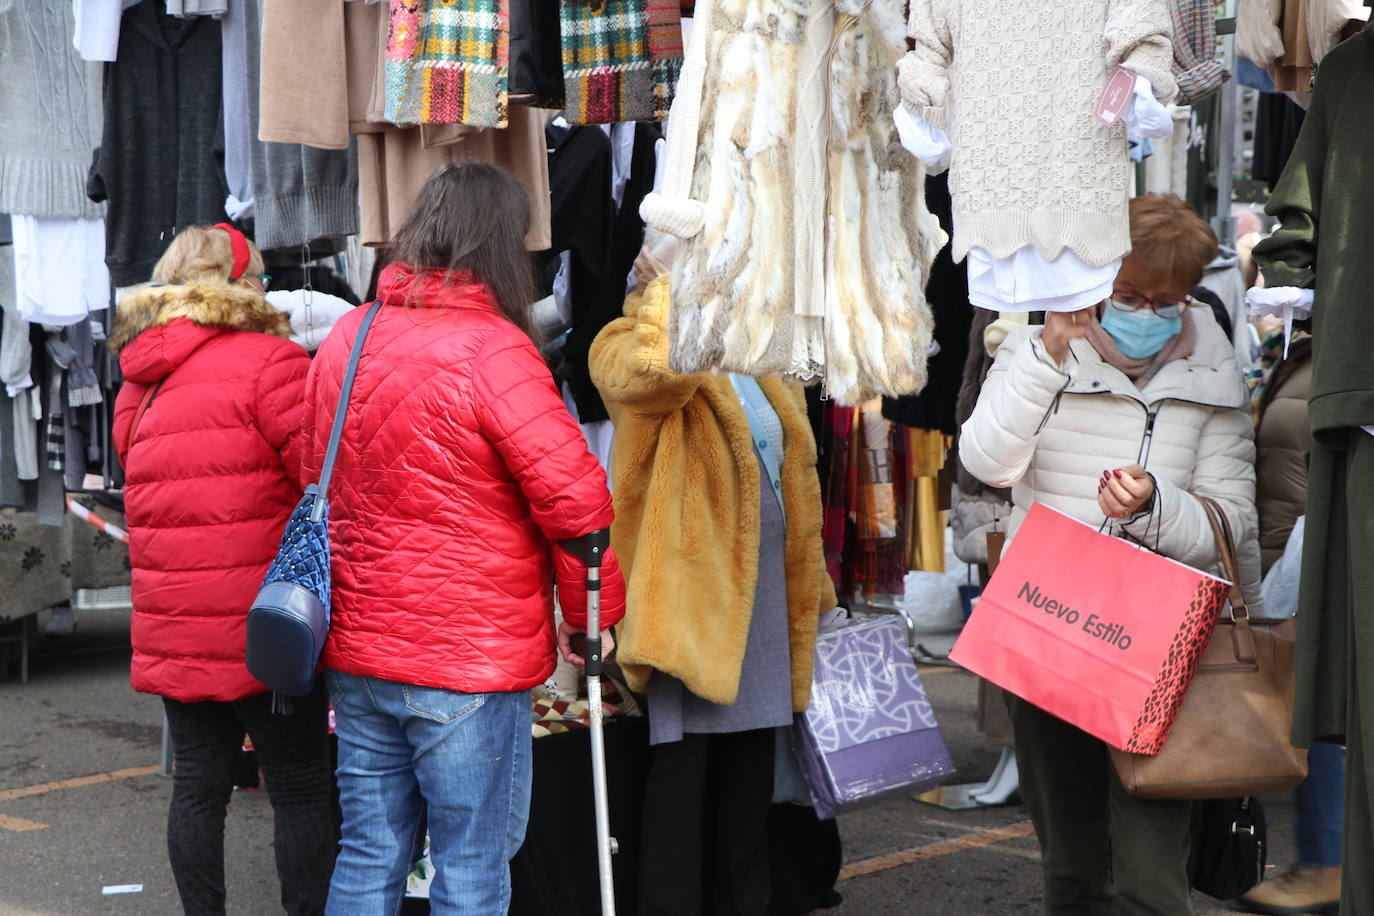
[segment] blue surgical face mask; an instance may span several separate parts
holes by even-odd
[[[1155,355],[1167,344],[1170,339],[1181,331],[1183,317],[1164,318],[1148,308],[1127,311],[1109,302],[1100,318],[1100,324],[1114,340],[1123,355],[1133,359],[1144,359]]]

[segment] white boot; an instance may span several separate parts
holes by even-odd
[[[991,778],[983,788],[970,794],[970,799],[983,806],[999,806],[1007,804],[1009,800],[1019,789],[1019,771],[1013,749],[1006,748]]]

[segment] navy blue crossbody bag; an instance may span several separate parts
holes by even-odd
[[[247,617],[246,660],[250,674],[281,696],[303,696],[311,693],[330,622],[330,548],[328,528],[328,494],[350,397],[365,338],[382,303],[374,301],[360,325],[343,379],[319,482],[307,487],[301,501],[290,516],[277,553]]]

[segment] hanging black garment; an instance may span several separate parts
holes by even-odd
[[[549,0],[511,0],[509,7],[509,93],[510,101],[555,110],[563,108],[565,95],[561,39],[560,4]]]
[[[921,393],[897,398],[884,398],[883,415],[886,419],[915,428],[939,430],[949,436],[956,433],[956,406],[969,344],[969,333],[974,311],[968,300],[968,273],[966,264],[953,262],[950,245],[946,245],[939,253],[932,265],[926,293],[935,321],[934,340],[940,349],[928,362],[929,381]],[[952,235],[951,199],[947,174],[927,178],[926,184],[926,205]]]
[[[657,125],[637,124],[628,180],[619,209],[612,198],[612,151],[609,136],[599,127],[549,128],[553,248],[544,255],[549,271],[564,251],[571,253],[569,276],[572,328],[566,339],[557,376],[570,385],[581,423],[593,423],[609,417],[589,374],[588,359],[591,343],[606,325],[622,315],[627,281],[644,239],[644,225],[639,216],[639,205],[652,188],[655,166],[654,144],[662,135]]]
[[[1261,93],[1257,102],[1252,173],[1255,180],[1262,181],[1272,187],[1282,174],[1295,145],[1306,114],[1305,110],[1281,93]]]
[[[106,66],[104,93],[104,125],[100,148],[96,152],[86,192],[93,201],[108,201],[106,221],[106,259],[115,287],[149,281],[154,265],[179,228],[222,222],[228,189],[223,170],[223,143],[220,23],[210,17],[179,18],[165,15],[163,0],[144,0],[123,15],[117,61]]]

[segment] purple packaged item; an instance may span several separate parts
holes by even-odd
[[[819,635],[811,700],[806,712],[797,716],[794,731],[797,754],[808,783],[817,815],[824,819],[860,807],[899,792],[919,793],[931,789],[954,773],[953,765],[909,650],[901,623],[894,617],[882,617]]]

